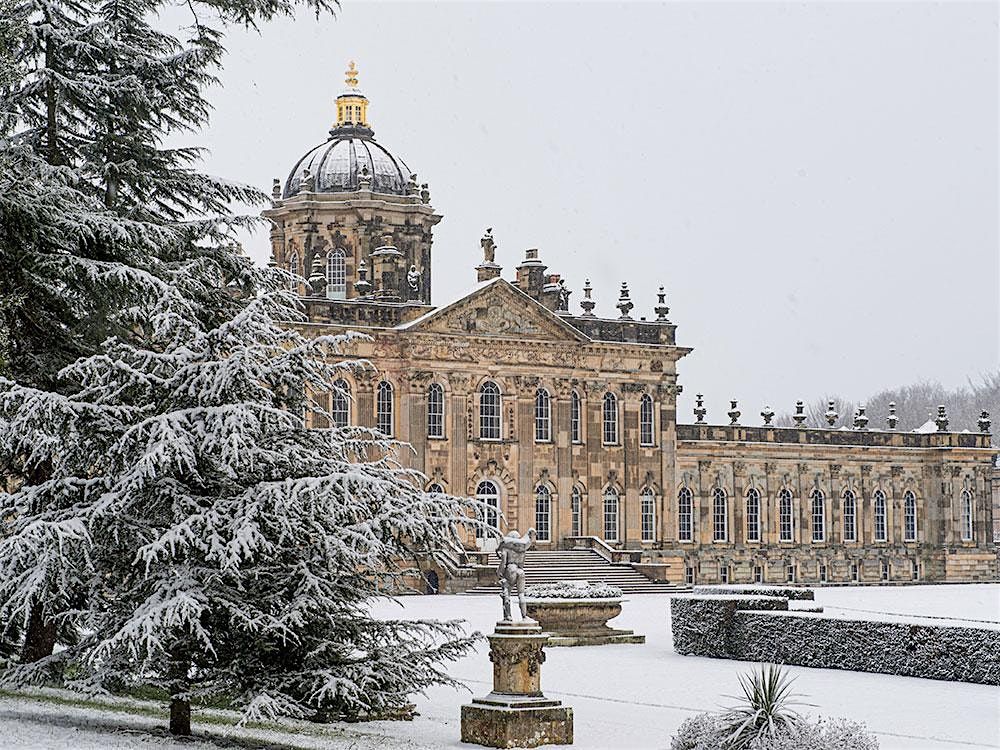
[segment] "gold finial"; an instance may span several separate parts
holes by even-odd
[[[358,72],[356,66],[355,61],[351,60],[347,71],[345,71],[346,78],[345,83],[351,88],[357,88],[358,82],[357,76]]]

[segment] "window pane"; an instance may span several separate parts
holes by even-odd
[[[571,440],[574,444],[582,441],[581,424],[581,402],[580,397],[577,392],[573,391],[571,395],[570,405],[571,409],[570,419],[571,435]]]
[[[747,526],[747,541],[760,541],[760,494],[757,489],[751,488],[747,494],[746,518]]]
[[[551,438],[551,402],[548,392],[544,389],[540,389],[536,392],[535,403],[535,442],[549,442]]]
[[[655,531],[655,498],[651,490],[645,489],[642,494],[641,499],[641,529],[642,541],[647,542],[655,541],[656,536]]]
[[[727,509],[726,494],[724,490],[716,487],[713,491],[713,541],[726,541],[727,537]]]
[[[844,542],[852,542],[856,541],[856,501],[854,493],[848,489],[844,494],[843,499]]]
[[[962,537],[963,541],[972,541],[974,538],[974,526],[973,495],[967,490],[962,492],[961,509]]]
[[[652,398],[648,395],[643,395],[640,404],[640,444],[646,446],[650,446],[654,444],[654,408]]]
[[[904,541],[916,541],[917,535],[916,502],[916,498],[912,492],[908,491],[904,494]]]
[[[573,536],[582,536],[582,531],[581,515],[582,509],[582,495],[579,487],[573,487],[571,494],[571,532]]]
[[[607,541],[617,541],[618,537],[618,509],[619,501],[617,491],[610,487],[604,494],[604,539]]]
[[[501,398],[498,386],[491,382],[483,383],[480,392],[480,438],[486,440],[499,440],[501,436]]]
[[[479,483],[476,494],[476,499],[487,504],[484,520],[487,526],[498,529],[499,490],[496,484],[491,481],[484,481]],[[476,538],[480,539],[484,537],[483,529],[477,528],[476,533]]]
[[[334,390],[331,396],[331,415],[334,426],[342,428],[348,426],[350,422],[350,388],[347,382],[342,379],[338,379],[334,384]]]
[[[434,383],[429,387],[427,397],[427,431],[428,437],[440,438],[444,436],[444,393],[443,388],[440,384]]]
[[[693,498],[691,490],[686,487],[682,487],[679,491],[678,496],[678,536],[681,541],[692,541],[693,527],[692,521],[693,517],[692,513],[693,509]]]
[[[377,401],[376,428],[386,436],[393,436],[393,390],[392,385],[385,381],[381,381],[378,386],[377,395]]]
[[[603,443],[608,444],[618,444],[618,416],[617,399],[615,395],[611,393],[605,393],[603,400]]]
[[[779,540],[785,542],[789,542],[793,540],[792,496],[790,491],[786,489],[782,489],[779,494]]]
[[[345,251],[341,248],[336,248],[327,254],[326,273],[326,296],[330,299],[344,299],[346,295],[346,258]]]
[[[825,540],[825,510],[824,495],[820,490],[816,489],[811,493],[812,503],[812,541],[816,542]]]
[[[878,490],[873,494],[874,532],[876,541],[886,541],[887,535],[886,502],[886,497],[883,491]]]
[[[539,486],[536,491],[535,527],[537,539],[541,541],[550,541],[550,526],[551,494],[548,488],[544,486]]]

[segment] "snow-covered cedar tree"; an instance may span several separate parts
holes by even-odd
[[[64,395],[73,387],[57,375],[78,357],[94,355],[108,336],[126,339],[132,332],[120,312],[137,307],[166,280],[194,301],[206,326],[232,316],[234,301],[215,281],[221,274],[231,283],[241,271],[227,246],[232,229],[254,219],[234,214],[232,205],[265,202],[263,193],[199,171],[200,148],[164,144],[206,126],[210,107],[203,93],[215,80],[223,55],[222,38],[227,25],[255,26],[303,5],[318,13],[335,9],[335,0],[190,0],[180,29],[170,29],[158,11],[174,4],[159,0],[0,0],[0,373],[20,384]],[[50,569],[36,578],[36,595],[29,612],[21,659],[31,661],[51,653],[59,628],[62,638],[73,638],[73,600],[80,587],[57,588],[74,578]],[[0,444],[0,469],[6,481],[41,484],[52,470],[42,450],[26,455],[5,453]],[[20,622],[5,622],[2,637],[8,645]]]
[[[414,554],[454,550],[471,512],[483,510],[470,500],[422,492],[424,478],[400,465],[397,444],[365,429],[312,426],[333,424],[323,404],[346,368],[363,366],[340,356],[343,337],[304,338],[293,326],[278,324],[298,316],[285,272],[249,268],[260,291],[231,320],[206,328],[192,315],[186,295],[168,286],[135,323],[142,335],[109,342],[103,353],[76,361],[59,375],[77,388],[66,396],[5,382],[0,404],[16,449],[28,453],[39,445],[52,465],[46,482],[23,485],[2,499],[6,528],[0,546],[4,585],[0,614],[5,621],[29,605],[38,577],[61,575],[80,592],[75,615],[86,635],[42,664],[74,663],[72,688],[119,691],[155,685],[171,696],[171,731],[189,733],[191,703],[220,700],[243,708],[247,719],[259,720],[285,716],[321,719],[377,717],[405,712],[409,695],[435,684],[455,684],[443,664],[470,651],[478,635],[465,636],[460,622],[388,620],[371,615],[372,602],[399,588]],[[39,672],[22,666],[8,671],[8,681],[25,679]]]

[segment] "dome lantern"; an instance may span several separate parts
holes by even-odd
[[[358,71],[352,59],[345,74],[346,89],[336,98],[337,112],[336,128],[351,124],[368,127],[367,111],[368,99],[358,87]]]

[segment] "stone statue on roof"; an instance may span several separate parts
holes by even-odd
[[[496,246],[494,239],[492,236],[492,227],[487,228],[486,232],[481,240],[481,244],[484,254],[484,263],[494,263]]]

